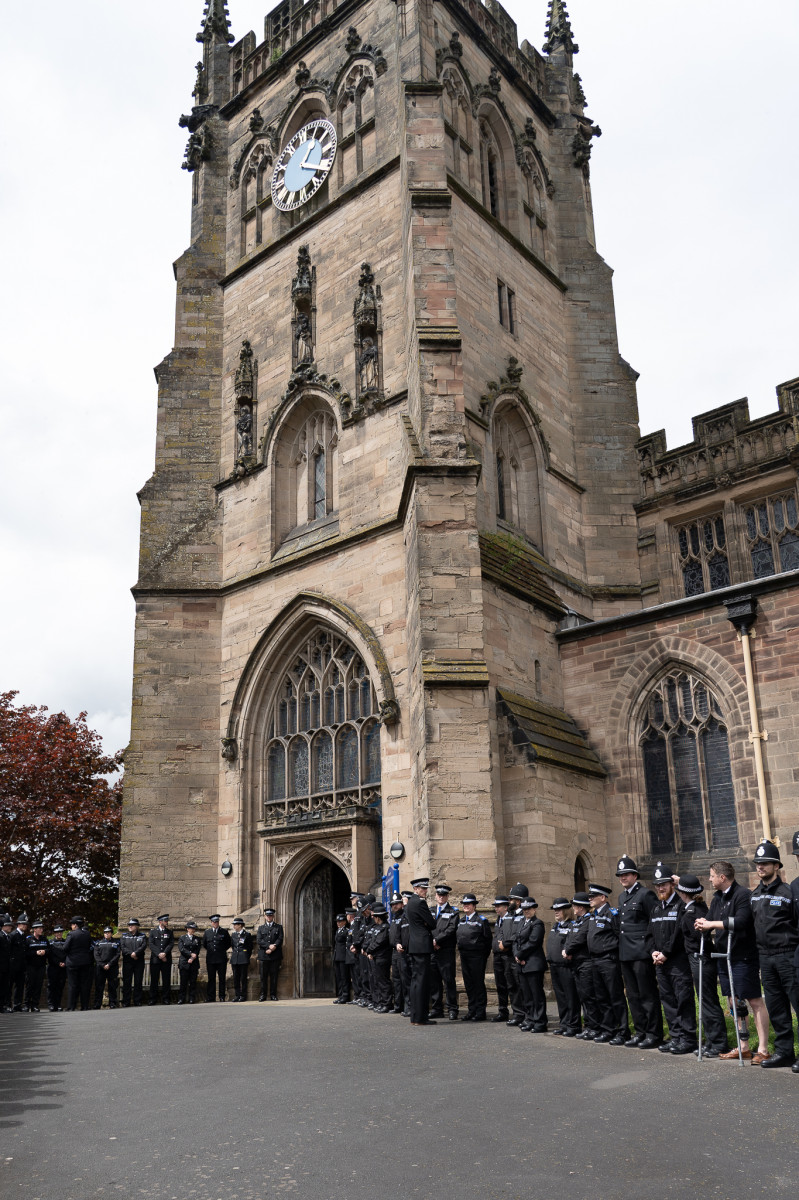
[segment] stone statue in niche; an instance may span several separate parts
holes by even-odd
[[[366,336],[363,340],[358,363],[359,373],[360,393],[372,392],[377,390],[379,385],[378,373],[378,350],[374,337]]]
[[[237,400],[254,400],[255,368],[250,340],[243,340],[240,355],[240,361],[236,372],[234,386]]]
[[[295,359],[297,366],[313,362],[313,336],[311,319],[306,313],[300,312],[296,318],[295,330],[296,344]]]
[[[236,425],[238,437],[238,460],[253,456],[253,419],[252,410],[249,405],[241,405]]]
[[[304,245],[299,248],[297,263],[297,269],[291,285],[292,309],[292,366],[294,371],[308,368],[314,361],[315,270],[312,265],[308,246]]]

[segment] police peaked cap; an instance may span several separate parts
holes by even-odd
[[[77,916],[73,916],[70,920],[70,924],[78,925],[82,927],[84,923],[83,917]]]
[[[662,862],[658,862],[653,873],[653,877],[655,884],[671,883],[673,872],[670,867],[666,866]]]
[[[127,925],[130,926],[132,925],[139,926],[140,922],[136,918],[132,918],[128,920]]]
[[[43,928],[43,922],[40,920],[36,920],[38,921],[33,922],[32,927],[34,929],[39,928]]]
[[[780,860],[778,848],[771,842],[767,840],[763,840],[755,852],[753,861],[756,866],[765,863],[776,863],[778,867],[784,866]]]
[[[410,890],[404,890],[400,893],[402,897],[405,897],[410,898],[414,893]]]
[[[467,904],[467,903],[472,904],[476,906],[478,902],[475,894],[471,893],[466,893],[462,898],[462,903]]]
[[[273,908],[266,908],[264,911],[264,915],[275,915],[275,909]]]
[[[497,896],[493,902],[494,906],[505,905],[509,905],[509,896]]]
[[[571,901],[564,897],[558,897],[553,902],[550,909],[555,911],[571,907]]]
[[[525,897],[521,902],[520,908],[525,909],[533,909],[538,907],[537,903],[534,898],[530,897]]]
[[[242,918],[235,918],[232,923],[232,924],[236,925],[240,925],[244,926],[245,922]]]
[[[449,894],[452,890],[451,886],[445,883],[440,883],[435,885],[435,892],[438,894]]]
[[[686,894],[695,895],[705,891],[698,877],[692,874],[685,874],[678,877],[677,890]]]
[[[388,916],[388,911],[382,903],[375,901],[372,905],[372,916]]]
[[[156,918],[159,921],[165,921],[169,920],[169,913],[165,913],[160,915]]]
[[[208,920],[212,921],[212,922],[221,920],[221,916],[217,913],[208,917]],[[159,918],[160,920],[165,918]]]
[[[103,932],[112,932],[113,934],[113,928],[109,926],[108,926],[104,928]]]
[[[510,889],[509,896],[515,898],[524,898],[529,895],[529,891],[526,885],[518,882]]]
[[[589,888],[588,890],[590,895],[600,895],[608,897],[612,894],[612,889],[603,885],[589,884]]]
[[[792,841],[792,852],[799,855],[799,831],[794,833]]]
[[[590,903],[590,895],[586,892],[576,892],[572,899],[572,904],[580,905],[584,907],[589,907]]]
[[[617,877],[623,874],[632,873],[640,876],[640,872],[633,858],[627,855],[623,855],[619,860],[616,873]]]
[[[60,925],[56,925],[54,928],[53,932],[56,933],[60,932],[64,932],[64,928]]]
[[[346,921],[346,917],[344,913],[340,913],[336,915],[335,919],[337,922],[342,921]]]
[[[410,883],[412,888],[419,887],[425,888],[429,887],[429,877],[421,877],[410,881]]]
[[[189,921],[186,926],[187,930],[190,929],[195,929],[197,928],[197,924],[193,921]]]

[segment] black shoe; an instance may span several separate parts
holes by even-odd
[[[548,1033],[548,1025],[541,1025],[535,1026],[534,1024],[533,1028],[533,1032],[538,1033]]]
[[[191,997],[188,1001],[189,1004],[191,1005],[195,1004],[195,998]]]
[[[623,1034],[618,1034],[611,1038],[608,1044],[614,1046],[626,1046],[627,1040]]]
[[[646,1050],[655,1049],[659,1049],[662,1043],[662,1039],[655,1036],[648,1036],[644,1041],[640,1043],[639,1049]]]
[[[493,1023],[508,1022],[509,1014],[508,1010],[500,1010],[498,1014],[492,1017],[491,1020]]]
[[[443,1019],[445,1015],[443,1010],[431,1010],[429,1014],[429,1019]]]
[[[185,1004],[185,1000],[181,998],[179,998],[177,1002],[179,1006]]]
[[[528,1022],[524,1022],[518,1027],[520,1032],[532,1032],[533,1028],[532,1024]]]
[[[794,1067],[796,1060],[792,1057],[783,1056],[775,1053],[768,1057],[761,1063],[761,1067],[768,1068]]]
[[[29,1011],[32,1012],[39,1013],[41,1009],[37,1006],[32,1006],[34,1005],[30,1006]],[[116,1006],[111,1006],[114,1007]]]
[[[624,1044],[630,1048],[637,1048],[645,1039],[644,1035],[634,1034],[631,1038],[627,1039]]]
[[[580,1036],[579,1030],[573,1029],[565,1029],[561,1031],[563,1037],[571,1038],[575,1038]]]
[[[271,1001],[277,1001],[278,999],[277,995],[271,995],[270,998]]]
[[[460,1017],[460,1020],[464,1022],[469,1021],[473,1021],[477,1018],[468,1013]],[[454,1018],[457,1019],[457,1016]]]
[[[791,1069],[793,1073],[799,1074],[799,1061],[795,1061]]]
[[[437,1022],[428,1018],[427,1020],[419,1022],[411,1022],[412,1025],[417,1026],[434,1026]]]
[[[49,1005],[49,1011],[52,1012],[58,1011],[56,1007],[52,1005]]]
[[[338,1005],[341,1003],[340,999],[336,998],[332,1003]]]
[[[520,1026],[523,1022],[523,1018],[516,1016],[514,1016],[506,1022],[507,1026],[510,1027]]]
[[[266,1000],[266,997],[264,993],[261,993],[258,998],[260,1003]]]
[[[665,1053],[671,1052],[672,1048],[675,1043],[670,1039],[660,1044],[658,1048],[660,1052]]]
[[[719,1058],[722,1051],[711,1047],[704,1047],[702,1051],[702,1058],[714,1059]],[[693,1052],[696,1057],[698,1057],[698,1049]]]
[[[556,1027],[552,1032],[552,1036],[565,1036],[565,1030],[560,1027]]]
[[[128,1008],[132,1005],[130,1005],[130,1001],[123,1001],[122,1003],[122,1007],[124,1008]]]
[[[685,1055],[694,1053],[696,1047],[690,1043],[684,1042],[676,1042],[672,1041],[670,1053],[673,1055]]]
[[[472,1019],[477,1022],[486,1022],[487,1018],[486,1014],[479,1014]]]
[[[458,1021],[458,1011],[450,1011],[447,1018],[451,1021]]]
[[[14,1005],[10,1011],[15,1012],[20,1012],[24,1011],[22,1005]]]
[[[149,1000],[148,1002],[148,1006],[156,1006],[157,1002],[154,1000]]]
[[[593,1038],[593,1041],[598,1044],[605,1044],[610,1042],[613,1036],[612,1034],[608,1033],[601,1033]]]
[[[399,1015],[403,1012],[402,1008],[396,1006],[391,1009],[392,1015]],[[341,1001],[341,1003],[346,1003],[346,1001]]]
[[[404,1009],[402,1013],[403,1017],[410,1017],[410,1010],[408,1009]]]

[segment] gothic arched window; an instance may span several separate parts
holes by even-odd
[[[639,742],[642,752],[652,854],[703,852],[737,846],[739,839],[726,724],[718,701],[703,681],[676,669],[657,683],[648,697],[639,728]]]
[[[265,224],[271,204],[271,195],[270,188],[272,164],[272,156],[266,143],[260,143],[253,150],[242,172],[240,186],[241,220],[241,254],[248,254],[265,240]]]
[[[473,145],[472,118],[468,92],[463,79],[454,69],[448,68],[442,77],[444,97],[445,130],[447,137],[447,163],[449,170],[467,186],[471,187],[472,175]]]
[[[338,152],[339,187],[355,178],[374,164],[377,149],[376,136],[374,75],[364,63],[357,63],[350,71],[343,85],[338,104]]]
[[[295,410],[280,433],[274,455],[274,513],[276,544],[314,523],[327,522],[334,518],[338,506],[336,449],[338,438],[336,421],[330,409],[323,404],[311,401]]]
[[[543,551],[543,545],[538,465],[532,440],[522,416],[514,406],[506,406],[495,416],[492,427],[494,455],[496,512],[498,522],[521,530],[536,547]]]
[[[481,120],[479,125],[482,196],[483,205],[497,219],[504,220],[504,178],[502,156],[498,141],[487,120]]]
[[[374,807],[380,803],[380,723],[377,717],[377,699],[366,664],[348,641],[329,629],[316,627],[297,653],[277,689],[267,721],[265,800],[267,818],[321,812],[349,806]]]

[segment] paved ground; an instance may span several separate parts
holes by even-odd
[[[404,1020],[320,1001],[54,1014],[15,1014],[0,1018],[0,1194],[4,1200],[94,1200],[99,1197],[158,1200],[375,1200],[379,1197],[460,1200],[602,1200],[640,1195],[737,1199],[744,1196],[796,1194],[798,1079],[793,1073],[597,1046],[490,1025],[446,1024],[419,1030]]]

